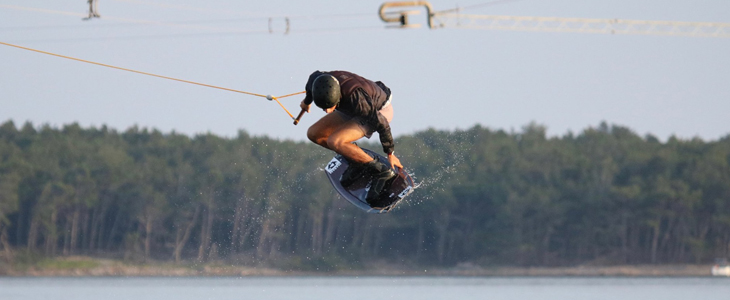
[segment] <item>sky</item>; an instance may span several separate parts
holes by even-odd
[[[476,125],[517,132],[532,122],[545,126],[550,137],[579,132],[604,122],[627,127],[640,135],[651,134],[664,140],[673,135],[685,139],[715,140],[730,135],[730,38],[718,38],[481,30],[457,28],[426,29],[425,11],[410,17],[411,23],[424,25],[416,29],[393,29],[379,19],[377,13],[382,1],[344,1],[136,0],[98,0],[99,19],[81,20],[89,9],[86,0],[60,1],[43,0],[27,1],[4,0],[0,2],[0,41],[91,61],[258,94],[283,95],[303,91],[309,74],[316,70],[347,70],[384,83],[392,89],[395,115],[391,127],[396,137],[432,128],[443,130],[467,129]],[[0,45],[0,123],[11,119],[18,127],[29,120],[36,126],[47,124],[57,127],[76,122],[85,127],[106,125],[121,132],[134,125],[190,135],[209,133],[234,138],[240,130],[279,139],[305,140],[307,127],[325,114],[315,109],[296,126],[280,106],[263,98],[121,71]],[[464,7],[463,14],[711,22],[730,23],[730,0],[515,0],[487,5],[490,1],[432,1],[435,11]],[[295,116],[302,96],[280,99]]]

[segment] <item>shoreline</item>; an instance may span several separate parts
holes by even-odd
[[[225,265],[219,262],[201,264],[191,263],[175,264],[166,262],[130,263],[118,260],[100,259],[85,257],[67,257],[44,261],[32,265],[16,266],[0,265],[0,277],[196,277],[245,277],[326,276],[446,276],[487,277],[711,277],[711,265],[704,264],[660,265],[636,265],[602,266],[585,265],[568,267],[513,267],[505,266],[485,267],[468,264],[460,264],[451,268],[429,268],[417,269],[404,267],[400,268],[391,264],[375,263],[373,267],[362,269],[344,269],[327,271],[307,270],[287,270],[264,267]]]

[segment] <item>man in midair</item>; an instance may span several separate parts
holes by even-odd
[[[300,106],[309,113],[312,102],[318,107],[325,111],[326,115],[316,122],[308,129],[307,136],[312,142],[336,152],[346,158],[350,164],[340,180],[341,184],[345,187],[350,186],[357,179],[364,174],[373,177],[371,187],[367,196],[367,201],[376,200],[390,180],[396,177],[393,167],[403,167],[399,160],[394,154],[394,143],[390,127],[393,114],[390,89],[380,81],[374,82],[351,72],[343,71],[330,71],[326,72],[316,71],[310,75],[305,87],[306,95]],[[388,159],[387,163],[373,158],[352,142],[364,137],[370,138],[374,132],[378,132],[381,143]]]

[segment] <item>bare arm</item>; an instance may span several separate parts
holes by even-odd
[[[395,167],[402,168],[403,168],[403,166],[400,162],[400,160],[394,155],[394,151],[393,153],[388,154],[388,159],[391,165],[391,168],[395,169]]]

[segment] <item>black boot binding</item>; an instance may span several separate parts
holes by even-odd
[[[340,182],[343,187],[347,188],[356,182],[360,177],[369,175],[364,173],[365,164],[356,163],[348,160],[349,166],[341,176]]]
[[[374,159],[364,165],[372,177],[371,186],[366,197],[366,200],[372,207],[379,206],[379,203],[375,203],[379,200],[381,194],[390,181],[396,177],[396,174],[391,167],[378,159]]]

